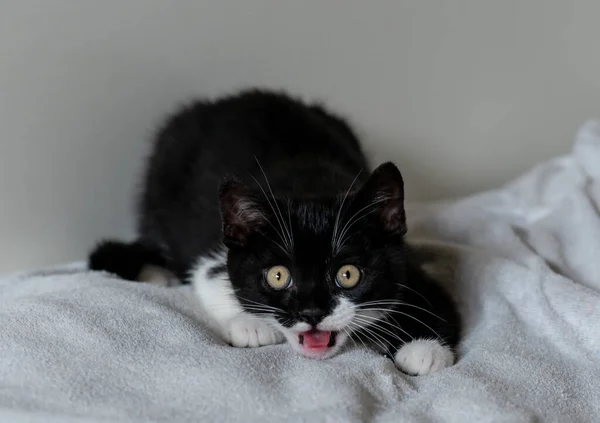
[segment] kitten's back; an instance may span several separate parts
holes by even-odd
[[[350,126],[342,119],[318,105],[308,105],[283,93],[253,90],[211,101],[202,100],[187,106],[170,117],[158,133],[148,164],[143,191],[139,203],[140,223],[139,232],[143,242],[163,247],[182,272],[190,261],[211,249],[221,239],[221,225],[218,204],[218,188],[225,176],[234,175],[251,186],[256,186],[251,175],[260,180],[262,176],[257,164],[262,165],[276,194],[289,195],[298,198],[314,198],[335,196],[346,190],[356,175],[363,169],[367,175],[367,165],[358,140]]]

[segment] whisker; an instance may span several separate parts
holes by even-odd
[[[239,299],[243,301],[251,304],[255,304],[258,306],[272,309],[273,310],[283,311],[280,308],[271,306],[267,304],[259,303],[260,302],[250,300],[246,298],[240,297],[238,297]]]
[[[358,339],[360,341],[364,348],[368,349],[367,345],[365,343],[360,336]]]
[[[362,338],[366,338],[367,340],[380,347],[384,350],[386,349],[384,344],[381,343],[374,339],[366,333],[362,331],[362,328],[357,326],[356,328],[352,328],[353,324],[351,323],[348,325],[351,330],[359,336],[358,340],[359,339],[365,348],[367,348],[367,347]]]
[[[263,195],[267,201],[273,212],[274,213],[281,230],[281,231],[274,226],[271,221],[264,216],[264,214],[260,213],[263,218],[270,224],[279,236],[282,241],[287,249],[284,249],[284,252],[290,256],[291,245],[290,247],[288,240],[284,237],[282,224],[273,206],[264,189],[258,180],[254,176],[250,174],[252,178],[256,183],[260,189]]]
[[[352,337],[348,330],[344,328],[342,330],[347,336],[350,340],[352,340],[356,348],[358,348],[358,344],[356,342]],[[364,343],[363,344],[364,346]]]
[[[379,335],[367,327],[358,325],[356,322],[353,321],[348,325],[351,326],[353,325],[356,329],[357,327],[357,332],[364,331],[370,334],[380,341],[384,341],[389,344],[392,345],[391,343],[384,338],[383,338]]]
[[[378,319],[371,316],[357,316],[354,319],[358,319],[364,323],[369,325],[371,327],[377,327],[378,329],[383,331],[403,342],[406,342],[396,334],[392,332],[392,331],[382,327],[379,323],[384,323],[388,324],[391,328],[396,329],[402,332],[409,337],[414,340],[414,338],[407,332],[399,326],[393,324],[387,320],[383,319]],[[374,321],[363,320],[365,317],[373,319]]]
[[[292,246],[294,246],[294,240],[292,226],[291,220],[291,216],[290,209],[291,201],[292,200],[288,199],[287,204],[289,231],[291,236]]]
[[[433,308],[432,304],[428,301],[426,297],[414,289],[407,286],[403,284],[397,283],[395,284],[401,287],[402,287],[411,291],[418,295],[426,301],[431,308]]]
[[[256,315],[265,316],[273,316],[277,313],[269,310],[259,309],[248,308],[244,307],[243,313],[248,313]],[[216,311],[221,310],[227,307],[212,306],[212,305],[207,307],[208,309]]]
[[[272,312],[277,312],[277,310],[269,309],[271,308],[261,307],[249,304],[242,304],[246,310],[262,310]]]
[[[389,315],[389,313],[383,312],[385,317],[386,318],[382,321],[387,323],[392,327],[399,330],[400,331],[410,338],[410,339],[414,341],[415,339],[410,333],[403,329],[394,317]],[[388,320],[389,319],[396,323],[395,325]]]
[[[283,312],[284,311],[280,308],[276,308],[278,307],[271,306],[258,302],[242,297],[236,294],[237,298],[244,301],[261,306],[267,307],[275,310]]]
[[[384,343],[383,342],[387,343],[393,350],[394,346],[390,341],[389,341],[376,333],[365,327],[360,327],[354,323],[351,322],[349,326],[354,325],[360,328],[357,332],[361,333],[366,336],[373,341],[376,340],[376,343],[380,346],[381,346],[384,351],[388,350]]]
[[[273,316],[274,313],[269,311],[261,310],[246,309],[247,312],[251,314],[262,316]]]
[[[282,213],[276,200],[272,189],[269,182],[266,174],[264,170],[257,157],[255,155],[255,159],[259,167],[267,185],[268,190],[270,191],[273,202],[277,208],[277,213],[272,205],[273,212],[276,214],[277,221],[278,220],[281,227],[282,225],[282,232],[284,229],[287,233],[288,239],[290,243],[290,248],[293,252],[293,247],[290,230],[285,224]],[[278,212],[279,218],[277,215]]]
[[[338,211],[335,222],[334,227],[332,239],[332,246],[333,248],[336,243],[337,239],[336,237],[338,232],[337,232],[339,228],[339,218],[340,220],[342,210],[346,200],[349,193],[353,187],[356,181],[362,172],[362,168],[355,177],[349,187],[344,196]]]
[[[439,339],[443,339],[438,333],[429,326],[417,318],[411,315],[397,310],[387,309],[371,308],[369,308],[366,310],[383,311],[390,313],[397,313],[403,315],[412,319],[420,323],[427,328],[433,332]]]
[[[390,200],[393,197],[385,197],[373,201],[366,206],[362,208],[353,215],[347,222],[344,226],[338,239],[338,243],[336,245],[335,250],[339,251],[340,247],[345,243],[345,237],[347,233],[351,228],[355,224],[359,221],[377,210],[376,208],[372,210],[365,212],[361,217],[360,213],[371,207],[375,206],[380,203]]]
[[[355,320],[359,322],[360,323],[367,324],[369,328],[373,329],[375,331],[380,331],[402,342],[406,342],[396,334],[391,331],[387,329],[382,327],[382,326],[375,322],[364,320],[360,318],[355,317]]]
[[[288,324],[293,320],[290,318],[285,319],[283,322],[281,322],[277,321],[278,325],[279,323],[280,325],[286,327],[284,326]]]
[[[256,310],[267,311],[273,313],[281,313],[277,310],[274,310],[267,308],[260,307],[252,305],[242,304],[244,310]],[[231,308],[231,304],[210,304],[205,307],[207,307],[213,309],[222,309]]]
[[[418,306],[408,303],[400,301],[390,300],[384,300],[382,301],[374,301],[360,304],[358,307],[366,306],[367,305],[371,306],[376,305],[394,305],[412,307],[418,309],[427,313],[445,322],[447,321],[434,313],[428,310]]]
[[[358,314],[358,317],[371,319],[377,323],[384,323],[393,328],[398,330],[402,332],[409,337],[414,340],[414,337],[409,333],[404,330],[399,324],[394,317],[389,315],[389,313],[383,312],[384,318],[378,318],[373,316],[363,315]],[[393,323],[389,320],[392,319]]]
[[[284,253],[285,254],[289,256],[291,255],[288,249],[281,245],[280,243],[269,237],[264,234],[262,234],[263,237],[273,243],[281,249]],[[265,218],[265,220],[278,232],[277,230],[269,220]],[[281,239],[281,234],[280,237]]]
[[[282,311],[281,310],[268,307],[263,307],[255,305],[249,304],[241,304],[247,309],[262,310],[269,311],[275,313],[282,313]]]

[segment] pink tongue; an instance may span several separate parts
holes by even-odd
[[[304,338],[303,344],[308,348],[322,348],[327,347],[330,341],[331,332],[328,331],[312,330],[303,334]]]

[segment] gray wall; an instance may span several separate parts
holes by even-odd
[[[578,125],[591,116],[600,116],[600,0],[511,0],[279,1],[126,0],[120,1],[0,0],[0,272],[84,258],[91,243],[100,236],[132,236],[132,196],[150,133],[160,116],[193,94],[212,94],[249,84],[284,87],[304,95],[324,99],[353,119],[361,130],[374,161],[393,159],[403,167],[411,198],[427,199],[461,195],[500,185],[538,161],[567,151]]]

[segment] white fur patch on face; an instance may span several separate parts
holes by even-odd
[[[454,354],[451,349],[443,345],[437,340],[418,339],[405,344],[398,350],[394,356],[394,360],[397,367],[401,370],[412,375],[427,375],[435,372],[450,366],[454,363]]]
[[[311,325],[305,322],[298,322],[287,329],[293,332],[298,333],[308,331],[311,329]]]
[[[317,329],[325,331],[338,331],[349,326],[355,316],[355,305],[346,298],[341,296],[338,299],[338,303],[331,313],[326,317],[317,325]]]
[[[235,347],[257,347],[282,342],[284,338],[265,320],[245,312],[235,294],[227,273],[221,273],[211,274],[211,270],[224,265],[226,261],[226,251],[224,248],[212,256],[201,257],[191,272],[191,277],[195,293],[203,310],[207,325],[225,341]]]

